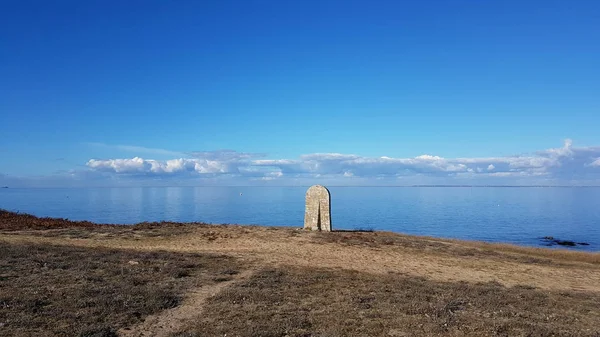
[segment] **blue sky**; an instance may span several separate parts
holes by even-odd
[[[585,1],[139,1],[9,1],[0,1],[0,185],[29,186],[260,184],[309,184],[320,182],[345,185],[380,184],[571,184],[600,185],[600,1]]]

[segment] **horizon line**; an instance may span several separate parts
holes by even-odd
[[[404,188],[600,188],[600,185],[454,185],[445,184],[441,185],[322,185],[328,187],[365,187]],[[13,189],[66,189],[89,188],[157,188],[180,187],[190,187],[194,188],[201,187],[225,187],[229,188],[242,187],[259,187],[263,188],[278,187],[308,187],[322,184],[314,184],[310,185],[159,185],[137,186],[37,186],[25,186],[17,187],[3,186],[0,190]]]

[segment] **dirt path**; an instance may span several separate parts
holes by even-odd
[[[163,311],[155,315],[148,316],[142,323],[118,331],[119,336],[128,337],[167,337],[181,330],[185,324],[190,322],[202,315],[203,307],[207,299],[217,294],[235,282],[249,278],[254,271],[248,270],[234,276],[232,280],[227,281],[208,286],[203,286],[189,291],[182,304],[177,307]]]

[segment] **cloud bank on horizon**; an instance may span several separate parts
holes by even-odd
[[[498,157],[448,158],[426,154],[411,158],[372,157],[335,153],[317,153],[303,155],[295,159],[269,159],[266,153],[248,153],[229,150],[189,152],[180,152],[134,146],[87,143],[85,145],[128,152],[133,156],[128,158],[91,159],[76,168],[51,175],[39,176],[13,176],[0,173],[0,186],[29,187],[142,186],[205,186],[275,185],[288,186],[322,184],[355,186],[368,185],[404,186],[419,185],[575,185],[600,186],[600,146],[577,147],[567,138],[563,146],[520,155]],[[154,156],[173,159],[162,160],[150,159]]]
[[[570,139],[566,139],[562,147],[543,150],[531,154],[500,157],[465,158],[445,158],[433,155],[422,155],[412,158],[366,157],[350,154],[328,153],[319,153],[303,155],[296,159],[264,159],[265,154],[236,152],[232,150],[197,152],[188,153],[186,157],[163,160],[144,159],[140,157],[112,159],[91,159],[86,163],[90,171],[112,176],[131,177],[159,177],[216,178],[223,177],[236,178],[240,181],[293,181],[327,179],[341,184],[366,183],[373,180],[416,182],[470,183],[469,182],[483,183],[487,180],[502,184],[511,184],[518,180],[521,184],[525,183],[559,182],[600,183],[600,147],[575,147]],[[417,177],[422,179],[409,179]]]

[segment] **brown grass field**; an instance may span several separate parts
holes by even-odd
[[[181,337],[204,336],[600,336],[600,254],[410,236],[384,232],[342,232],[321,233],[286,227],[161,223],[145,223],[132,226],[103,225],[59,219],[42,218],[0,210],[0,336],[177,336]]]

